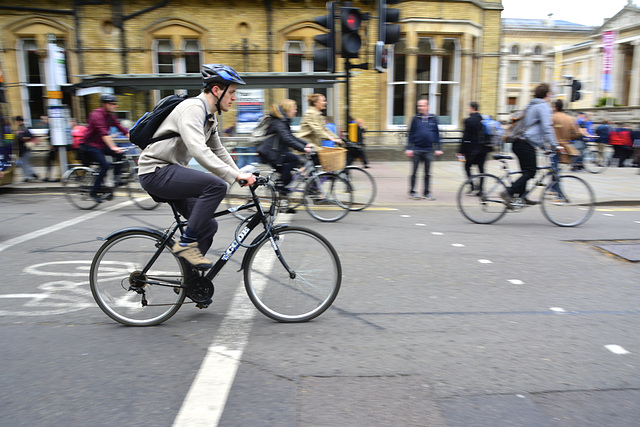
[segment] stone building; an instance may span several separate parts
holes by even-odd
[[[313,37],[327,31],[313,20],[325,13],[325,2],[320,0],[210,1],[111,0],[78,2],[74,1],[33,0],[22,6],[0,5],[0,66],[4,75],[7,115],[23,115],[31,125],[47,110],[47,97],[58,96],[47,88],[49,77],[45,64],[49,60],[48,41],[52,35],[64,53],[67,85],[63,85],[62,104],[69,106],[69,114],[81,120],[97,105],[98,94],[87,88],[77,93],[73,86],[89,75],[194,75],[204,63],[219,62],[231,65],[241,73],[274,73],[313,72]],[[355,0],[351,4],[370,16],[361,34],[364,46],[355,64],[369,62],[369,70],[353,70],[350,81],[350,116],[364,119],[370,130],[386,131],[403,129],[415,112],[417,97],[428,96],[435,113],[440,114],[444,128],[458,128],[466,114],[466,105],[473,100],[480,101],[485,112],[496,113],[498,106],[497,88],[500,59],[501,21],[501,1],[406,1],[390,6],[401,10],[401,41],[393,47],[386,74],[373,70],[373,49],[377,36],[376,1]],[[329,88],[297,87],[270,89],[265,92],[266,104],[288,97],[298,100],[300,113],[306,109],[305,94],[324,90],[329,100],[328,113],[344,124],[344,84],[338,83]],[[113,88],[120,97],[120,117],[135,119],[163,96],[174,91],[176,87],[158,87],[152,92],[117,86]],[[223,117],[225,127],[235,119],[233,112]],[[179,88],[196,94],[199,89],[197,85]],[[338,57],[338,74],[343,74],[343,61]],[[110,90],[102,86],[94,91]]]

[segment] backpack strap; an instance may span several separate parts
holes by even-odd
[[[156,137],[151,139],[150,144],[153,143],[163,140],[172,138],[180,136],[180,134],[176,132],[170,132],[170,133]],[[213,113],[209,113],[211,114],[206,114],[205,117],[203,124],[203,128],[206,127],[206,124],[208,120],[212,117],[213,117]],[[189,99],[198,99],[202,102],[206,113],[207,110],[205,102],[201,98],[193,97]],[[218,128],[214,129],[213,133],[217,133],[217,129]]]

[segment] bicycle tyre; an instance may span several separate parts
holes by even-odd
[[[250,299],[256,308],[266,316],[277,321],[286,323],[305,322],[315,318],[327,310],[334,302],[340,289],[342,276],[341,262],[337,253],[329,241],[317,232],[306,228],[294,226],[284,226],[273,229],[273,235],[247,251],[246,258],[243,263],[245,288]],[[293,278],[284,266],[283,262],[287,264],[294,273]],[[275,252],[272,239],[279,251],[282,261]]]
[[[161,202],[156,201],[144,190],[140,184],[139,178],[137,172],[133,172],[131,176],[128,177],[127,184],[128,196],[134,203],[138,207],[144,210],[153,210],[160,206]]]
[[[108,238],[94,255],[90,271],[90,289],[97,304],[106,315],[116,321],[129,326],[149,326],[159,324],[167,320],[177,312],[183,303],[186,295],[186,290],[183,286],[188,268],[185,262],[173,254],[170,249],[172,241],[165,247],[146,274],[146,279],[154,282],[136,287],[133,279],[152,258],[164,237],[160,231],[137,229],[120,231]],[[146,306],[143,302],[143,295],[147,302]]]
[[[234,182],[229,188],[225,197],[226,208],[231,209],[248,203],[252,201],[252,198],[250,190],[248,186],[241,186],[238,182]],[[260,185],[255,191],[259,198],[264,211],[268,212],[272,204],[277,203],[277,194],[271,185]],[[233,215],[237,218],[244,221],[249,217],[256,213],[256,207],[233,212]]]
[[[507,212],[507,205],[501,197],[501,193],[507,190],[503,181],[495,175],[489,174],[478,174],[471,177],[464,182],[459,189],[457,195],[457,204],[459,209],[465,218],[472,222],[479,224],[490,224],[495,222],[502,218]],[[482,188],[481,194],[476,193]]]
[[[597,150],[590,150],[588,155],[583,157],[583,165],[584,169],[591,173],[597,174],[603,172],[607,169],[608,165],[607,164],[608,162],[605,156]]]
[[[347,180],[351,186],[353,197],[353,202],[350,211],[360,211],[372,205],[377,193],[377,186],[375,180],[371,174],[360,167],[349,166],[339,172],[339,176]]]
[[[304,204],[308,213],[317,220],[324,222],[335,222],[345,217],[349,212],[352,206],[353,196],[350,185],[345,179],[334,173],[328,172],[324,172],[310,177],[306,184],[303,196]]]
[[[553,182],[549,183],[545,189],[541,202],[541,206],[543,214],[549,221],[558,226],[565,227],[571,227],[581,225],[589,219],[595,210],[595,196],[593,190],[586,181],[579,177],[571,175],[563,175],[559,177],[559,184],[560,194],[555,187],[557,183]]]
[[[96,207],[99,203],[92,198],[90,194],[94,181],[93,168],[79,166],[69,170],[63,176],[62,181],[65,197],[71,204],[80,209],[85,210],[90,210]]]

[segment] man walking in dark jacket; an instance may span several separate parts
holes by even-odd
[[[470,116],[465,120],[463,136],[459,151],[459,155],[463,155],[465,159],[465,171],[468,179],[471,177],[471,168],[474,164],[478,166],[479,173],[484,173],[484,166],[486,158],[486,154],[492,149],[485,144],[485,139],[484,126],[482,122],[483,118],[478,112],[479,106],[477,102],[471,102],[469,105]],[[481,192],[481,188],[475,188],[471,187],[470,192]]]
[[[439,134],[438,121],[435,115],[429,113],[429,103],[427,99],[420,99],[417,103],[418,114],[412,120],[409,131],[408,142],[405,153],[408,157],[413,159],[413,166],[412,173],[410,177],[410,197],[414,199],[419,199],[424,198],[430,200],[436,200],[429,192],[430,166],[431,162],[435,156],[439,156],[444,153],[441,149],[442,145]],[[417,173],[420,163],[424,163],[424,184],[423,197],[418,196],[415,187]]]

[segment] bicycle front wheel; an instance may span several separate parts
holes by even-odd
[[[66,199],[72,204],[78,208],[84,210],[88,210],[92,209],[98,205],[98,202],[93,199],[90,195],[94,180],[93,170],[88,167],[76,167],[66,172],[62,179],[62,183]]]
[[[305,206],[311,216],[323,222],[335,222],[347,215],[352,206],[353,199],[353,195],[350,184],[343,178],[333,173],[325,172],[313,176],[309,179],[306,185],[303,197]]]
[[[248,186],[241,186],[236,180],[230,187],[225,197],[226,208],[229,209],[238,207],[246,204],[252,202],[252,197],[251,192]],[[277,194],[271,185],[260,185],[255,190],[256,194],[259,198],[261,206],[265,212],[269,212],[272,204],[276,203]],[[245,220],[250,216],[256,213],[256,207],[232,212],[234,216],[241,220]]]
[[[345,179],[350,184],[353,195],[353,202],[350,210],[355,211],[359,211],[371,206],[376,196],[377,188],[375,180],[371,174],[361,168],[353,166],[349,166],[339,172],[339,176]]]
[[[169,248],[172,242],[165,246],[146,273],[142,275],[142,270],[153,258],[162,240],[162,234],[144,230],[133,230],[119,233],[105,241],[94,257],[90,271],[90,286],[94,299],[103,312],[116,321],[131,326],[147,326],[160,324],[171,317],[178,311],[186,296],[186,290],[183,286],[187,270],[185,263],[174,255]]]
[[[597,174],[602,172],[607,169],[607,160],[603,154],[596,150],[592,150],[586,154],[583,158],[583,165],[584,169],[591,173]]]
[[[288,227],[274,228],[272,238],[265,240],[247,252],[244,273],[245,287],[249,297],[257,309],[269,318],[282,322],[305,322],[318,316],[328,309],[337,297],[341,284],[342,274],[341,263],[336,251],[327,239],[315,231],[300,227]]]
[[[127,188],[129,196],[136,206],[142,209],[147,210],[152,210],[157,208],[161,203],[156,201],[141,187],[139,179],[137,172],[134,172],[129,178],[127,184]]]
[[[546,188],[542,198],[541,205],[544,216],[551,222],[556,225],[566,227],[572,227],[582,224],[589,219],[595,209],[595,198],[594,193],[590,186],[581,178],[570,175],[564,175],[559,177],[559,182],[552,181]]]
[[[501,196],[502,192],[506,191],[506,185],[497,177],[490,174],[479,174],[471,177],[463,183],[458,192],[457,197],[458,208],[467,219],[478,224],[490,224],[495,222],[504,216],[507,211],[507,206]]]

